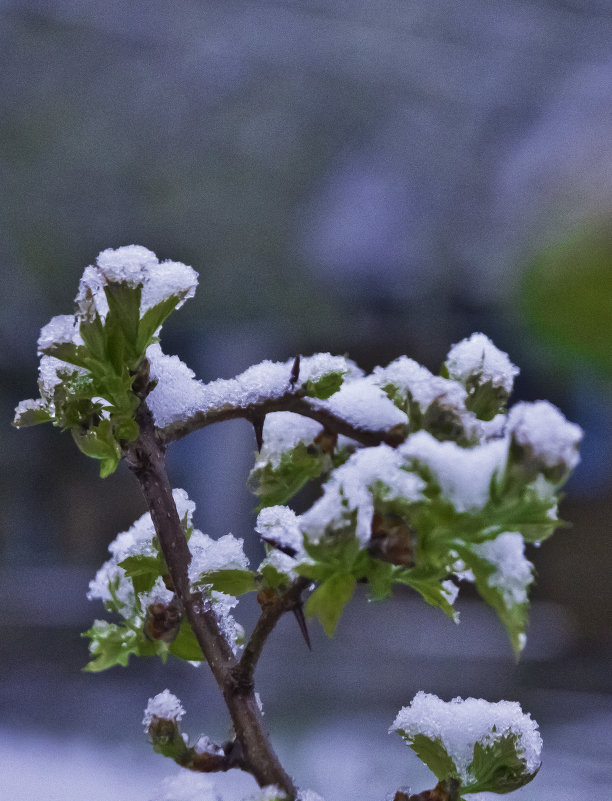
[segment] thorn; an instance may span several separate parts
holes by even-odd
[[[300,362],[301,358],[300,354],[297,354],[294,360],[291,371],[290,382],[291,387],[293,388],[297,382],[299,378],[300,366]]]
[[[303,610],[303,604],[301,603],[292,609],[306,644],[309,650],[312,651],[311,643],[306,621]]]
[[[263,434],[264,416],[252,418],[252,424],[254,429],[256,440],[258,453],[259,451],[260,453],[263,445]]]

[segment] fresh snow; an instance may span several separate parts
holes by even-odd
[[[493,704],[482,699],[468,698],[464,700],[458,697],[449,702],[444,702],[435,695],[419,691],[409,706],[400,710],[390,730],[409,740],[420,734],[435,741],[439,740],[453,760],[463,782],[467,783],[471,777],[468,769],[473,759],[474,745],[478,742],[487,746],[510,734],[517,736],[517,753],[524,762],[527,773],[533,773],[539,768],[542,743],[537,724],[528,714],[524,714],[518,702],[502,701]]]
[[[451,502],[458,512],[475,511],[485,506],[489,498],[491,481],[493,477],[502,473],[506,465],[508,450],[507,439],[497,439],[472,448],[464,448],[451,441],[440,442],[427,432],[423,430],[412,435],[397,449],[407,461],[429,468],[434,479],[440,487],[444,497]]]
[[[148,733],[149,727],[154,717],[166,720],[180,721],[185,716],[185,711],[179,699],[166,688],[164,691],[149,699],[148,703],[145,709],[142,723],[144,727],[145,733]]]
[[[349,513],[356,511],[356,536],[364,544],[370,540],[372,516],[374,511],[372,492],[373,486],[380,483],[383,497],[387,499],[400,498],[415,501],[422,500],[425,485],[420,477],[403,469],[405,461],[400,451],[382,443],[381,445],[360,450],[353,454],[346,463],[335,470],[324,486],[323,496],[305,513],[300,518],[300,526],[310,539],[317,540],[323,535],[327,527],[345,525]]]
[[[516,604],[524,603],[528,600],[527,589],[533,580],[533,565],[526,558],[524,552],[524,541],[522,535],[517,532],[504,532],[494,539],[472,547],[473,551],[495,567],[494,572],[488,577],[487,582],[490,586],[501,591],[505,604],[510,607]]]
[[[80,282],[76,301],[78,312],[86,317],[92,310],[92,305],[103,320],[108,311],[108,303],[103,288],[112,283],[126,283],[132,287],[142,285],[141,306],[141,316],[147,310],[174,295],[182,297],[177,308],[194,295],[198,281],[197,273],[191,268],[179,262],[170,261],[160,262],[152,251],[136,244],[115,249],[108,249],[99,253],[95,265],[86,267]]]
[[[519,374],[519,369],[511,362],[507,354],[497,348],[487,336],[481,333],[473,333],[471,336],[454,345],[449,352],[445,363],[450,377],[464,384],[474,378],[478,379],[477,383],[481,385],[489,382],[495,387],[503,388],[509,396],[512,390],[515,376]]]
[[[521,402],[512,407],[508,416],[507,430],[513,438],[527,453],[529,457],[549,468],[561,467],[569,472],[576,467],[580,460],[578,446],[584,433],[578,425],[568,422],[564,415],[550,402],[541,400],[534,402]]]
[[[326,400],[312,398],[311,403],[313,407],[327,410],[340,417],[354,427],[358,429],[375,431],[389,429],[397,425],[407,424],[408,420],[407,415],[396,406],[379,387],[374,384],[370,378],[359,378],[343,383],[339,390]]]

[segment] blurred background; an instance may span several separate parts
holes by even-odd
[[[520,700],[540,722],[546,747],[544,765],[533,784],[516,794],[517,801],[603,798],[612,779],[612,552],[609,521],[612,489],[612,8],[607,0],[330,0],[195,0],[83,3],[73,0],[0,0],[0,267],[2,279],[0,558],[0,797],[14,800],[160,799],[159,783],[174,767],[149,751],[139,723],[148,697],[170,686],[189,708],[185,729],[223,738],[229,733],[216,689],[204,669],[143,661],[99,675],[82,674],[88,650],[78,634],[104,612],[84,596],[112,538],[145,510],[136,484],[124,468],[104,482],[68,436],[45,426],[18,432],[9,426],[17,402],[37,395],[35,339],[51,315],[71,312],[81,271],[102,249],[136,243],[200,271],[199,293],[164,328],[163,350],[180,355],[204,380],[232,376],[257,361],[322,350],[348,354],[367,370],[406,353],[437,372],[451,344],[482,330],[522,368],[513,400],[549,398],[585,430],[581,464],[566,490],[561,515],[573,524],[529,556],[538,569],[529,645],[517,666],[500,625],[473,597],[464,599],[459,629],[405,593],[387,607],[356,600],[330,644],[313,626],[314,653],[306,652],[293,619],[282,620],[257,675],[272,734],[290,772],[331,801],[378,798],[411,783],[415,792],[432,784],[405,747],[385,734],[397,711],[417,690]],[[198,502],[197,526],[213,535],[244,536],[253,557],[254,499],[244,487],[256,442],[247,423],[236,420],[173,445],[169,461],[172,479]],[[248,626],[256,611],[246,603],[242,619]],[[242,780],[230,775],[222,779],[236,789]]]

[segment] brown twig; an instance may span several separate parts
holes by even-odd
[[[282,615],[288,611],[292,611],[300,606],[302,593],[310,584],[312,580],[301,577],[293,582],[285,592],[279,595],[275,595],[261,602],[262,611],[253,631],[245,647],[241,658],[237,665],[232,669],[233,678],[239,686],[252,687],[254,671],[266,641]]]
[[[263,729],[252,686],[248,687],[235,681],[233,672],[238,663],[229,643],[220,630],[215,612],[204,600],[200,594],[191,594],[188,567],[191,557],[181,522],[178,515],[165,465],[165,446],[155,429],[151,413],[143,400],[136,415],[140,430],[140,438],[127,446],[124,456],[127,464],[138,480],[147,503],[163,555],[166,561],[174,589],[196,638],[222,692],[232,719],[237,740],[242,748],[243,765],[254,777],[260,786],[277,785],[293,799],[296,791],[291,779],[282,767]]]
[[[383,443],[396,447],[406,437],[397,427],[377,430],[361,428],[352,424],[312,399],[303,395],[302,390],[292,390],[277,398],[266,398],[247,406],[224,406],[219,409],[213,409],[206,412],[198,412],[188,419],[171,424],[159,430],[160,439],[165,444],[180,439],[194,431],[219,422],[243,418],[252,421],[261,419],[270,413],[281,411],[290,411],[310,418],[322,424],[329,433],[346,436],[365,446],[373,446]]]

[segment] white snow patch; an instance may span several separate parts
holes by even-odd
[[[578,425],[568,422],[559,409],[549,402],[540,400],[533,402],[519,402],[509,411],[507,430],[518,444],[525,449],[530,457],[538,461],[548,468],[562,467],[569,472],[580,462],[578,446],[583,436],[582,430]]]
[[[440,442],[426,431],[419,431],[408,438],[398,449],[404,458],[425,466],[431,470],[434,480],[438,483],[445,498],[449,500],[458,512],[463,512],[480,509],[488,502],[491,479],[505,469],[508,450],[508,442],[506,438],[496,440],[470,448],[464,448],[451,441]]]
[[[169,721],[173,720],[176,722],[180,721],[186,713],[179,699],[166,688],[164,691],[149,699],[148,703],[145,709],[142,723],[144,727],[145,733],[148,733],[149,727],[154,717]]]
[[[536,722],[523,712],[518,702],[502,701],[493,704],[482,699],[468,698],[464,700],[458,697],[448,702],[443,701],[435,695],[419,691],[409,706],[400,710],[390,730],[409,740],[420,734],[434,740],[439,740],[453,760],[464,782],[471,780],[468,769],[473,759],[474,745],[478,742],[487,746],[510,734],[517,736],[517,753],[524,762],[527,773],[534,773],[539,768],[542,743]]]
[[[527,589],[533,580],[533,565],[526,558],[524,552],[525,543],[521,534],[517,532],[504,532],[494,539],[472,547],[475,553],[494,565],[496,569],[488,578],[487,582],[491,587],[498,588],[502,593],[505,604],[510,607],[528,600]]]
[[[473,333],[471,336],[454,345],[449,352],[446,361],[446,365],[450,378],[465,384],[471,379],[478,378],[478,384],[490,383],[495,387],[503,388],[509,396],[512,390],[515,376],[519,374],[519,369],[510,361],[508,354],[498,349],[488,337],[481,333]]]
[[[385,430],[400,424],[407,424],[408,420],[407,415],[398,408],[387,396],[380,387],[375,385],[370,378],[359,378],[352,381],[345,382],[336,393],[326,400],[322,400],[314,398],[309,402],[316,408],[323,408],[340,417],[354,427],[363,430]]]

